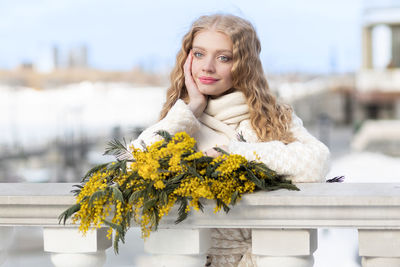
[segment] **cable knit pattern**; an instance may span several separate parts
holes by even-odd
[[[251,229],[212,229],[211,235],[212,239],[212,248],[210,251],[209,260],[209,264],[205,266],[216,267],[256,267],[256,257],[251,254]]]
[[[183,101],[179,99],[175,104],[169,111],[165,118],[142,132],[137,139],[131,142],[131,146],[132,145],[137,148],[141,148],[141,143],[144,142],[147,146],[157,141],[161,140],[161,137],[154,133],[159,130],[164,130],[168,131],[172,135],[178,132],[185,131],[190,135],[192,135],[199,130],[200,126],[200,122],[196,118],[188,107]]]
[[[256,160],[255,152],[266,165],[273,170],[281,174],[288,175],[287,178],[295,182],[325,182],[325,177],[329,170],[329,159],[330,155],[329,150],[326,146],[310,134],[304,127],[300,118],[293,114],[292,124],[290,129],[297,141],[291,143],[286,145],[281,141],[259,142],[256,139],[256,135],[249,122],[245,121],[238,127],[237,131],[242,133],[244,137],[248,142],[231,141],[229,145],[229,152],[236,154],[241,154],[249,160]]]

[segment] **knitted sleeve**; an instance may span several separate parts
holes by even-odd
[[[231,141],[229,145],[229,152],[236,154],[241,154],[249,160],[256,160],[256,153],[260,159],[271,169],[283,175],[289,175],[286,177],[294,182],[325,182],[325,177],[329,170],[329,162],[330,154],[329,150],[325,145],[310,134],[303,126],[302,120],[293,114],[293,118],[291,128],[292,133],[297,140],[287,145],[280,141],[274,141],[254,143]],[[244,132],[249,131],[249,128],[241,130]]]
[[[193,135],[200,127],[200,123],[188,107],[183,101],[179,99],[169,111],[165,118],[143,131],[136,140],[132,141],[130,144],[137,148],[142,148],[141,143],[144,142],[147,146],[161,139],[162,138],[154,133],[159,130],[164,130],[168,131],[172,135],[178,132],[182,131],[186,131],[189,135]]]

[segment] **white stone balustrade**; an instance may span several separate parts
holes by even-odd
[[[299,184],[300,191],[281,190],[272,192],[260,192],[245,196],[228,214],[220,213],[214,215],[212,202],[206,202],[204,213],[194,211],[184,222],[174,225],[175,214],[173,210],[161,222],[159,231],[151,234],[150,239],[145,244],[145,250],[152,255],[153,266],[173,266],[198,267],[204,265],[206,252],[211,245],[210,236],[210,228],[252,228],[252,253],[256,255],[258,266],[313,267],[313,254],[317,247],[317,228],[342,227],[359,229],[359,253],[362,258],[363,267],[391,267],[400,266],[400,184],[345,184]],[[21,184],[0,184],[0,265],[5,259],[7,248],[12,239],[13,226],[34,226],[43,227],[44,250],[52,254],[51,259],[55,267],[78,266],[103,266],[105,259],[105,250],[112,245],[106,237],[106,229],[97,229],[83,237],[77,232],[77,228],[68,221],[66,226],[58,224],[58,215],[74,202],[74,197],[69,193],[73,184]]]

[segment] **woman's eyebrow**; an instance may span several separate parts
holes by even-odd
[[[205,50],[204,48],[196,46],[193,46],[192,49],[196,49]]]
[[[216,50],[217,53],[225,52],[232,53],[232,51],[227,49],[219,49],[221,50]],[[202,47],[197,46],[193,46],[195,47],[192,47],[192,49],[197,49],[206,51],[206,49]]]
[[[224,53],[229,52],[227,53],[232,53],[232,51],[231,50],[223,49],[221,50],[220,50],[215,51],[219,53],[222,52],[226,52]]]

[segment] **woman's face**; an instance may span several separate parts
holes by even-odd
[[[193,59],[192,64],[192,76],[200,92],[206,95],[214,96],[218,96],[223,94],[227,91],[232,88],[232,78],[231,71],[233,63],[233,51],[232,53],[233,45],[231,40],[226,34],[211,30],[204,30],[199,32],[198,32],[194,38],[192,46]]]

